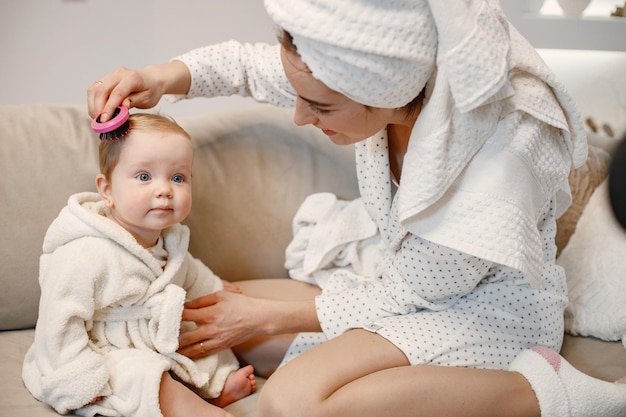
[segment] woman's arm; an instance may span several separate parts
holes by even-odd
[[[179,341],[180,347],[179,352],[192,358],[204,356],[229,347],[239,345],[253,338],[261,336],[271,336],[290,333],[321,331],[315,307],[314,298],[320,291],[317,287],[285,279],[249,281],[238,283],[245,294],[239,294],[223,291],[201,297],[186,304],[183,314],[183,320],[196,322],[197,328],[181,335]]]
[[[178,95],[182,98],[227,96],[236,95],[253,97],[257,101],[285,107],[293,106],[295,102],[295,95],[285,75],[280,58],[279,45],[255,44],[244,44],[234,41],[229,41],[196,49],[175,58],[166,64],[149,66],[139,71],[121,67],[103,77],[88,88],[88,112],[93,118],[102,112],[101,121],[106,121],[119,104],[129,107],[150,108],[156,105],[164,94]]]
[[[102,113],[101,121],[106,121],[118,105],[123,105],[128,107],[149,108],[154,107],[159,101],[163,94],[186,94],[190,88],[191,76],[188,68],[184,63],[175,60],[165,64],[149,66],[139,71],[121,67],[106,75],[88,88],[88,111],[92,118]]]

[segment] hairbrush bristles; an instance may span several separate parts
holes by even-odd
[[[105,140],[112,141],[120,139],[126,135],[130,127],[129,118],[129,111],[127,107],[123,106],[118,106],[114,113],[112,118],[109,121],[101,123],[100,120],[101,114],[92,120],[91,126],[94,131],[99,134],[100,140]]]

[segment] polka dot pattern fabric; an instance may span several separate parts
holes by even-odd
[[[226,96],[237,95],[248,97],[252,97],[257,101],[283,107],[291,107],[295,105],[295,94],[285,75],[280,58],[280,45],[254,44],[242,44],[235,41],[229,41],[193,50],[183,55],[173,58],[186,64],[192,77],[190,89],[187,95],[174,97],[174,100],[185,98]]]
[[[402,350],[413,365],[420,364],[477,367],[491,369],[507,369],[511,361],[524,349],[540,345],[560,350],[563,330],[563,310],[566,304],[564,275],[558,266],[545,272],[544,287],[538,290],[531,287],[520,272],[512,268],[492,264],[411,236],[406,239],[399,250],[385,258],[382,276],[375,278],[354,278],[350,271],[335,271],[316,301],[318,316],[325,333],[305,333],[297,337],[285,358],[285,362],[330,338],[335,337],[352,328],[362,328],[380,334]],[[544,214],[546,247],[551,247],[550,239],[555,229],[551,207]]]
[[[522,350],[539,345],[558,350],[562,341],[563,325],[563,311],[567,303],[564,272],[554,264],[556,221],[554,201],[549,201],[538,216],[537,225],[541,249],[544,257],[541,261],[541,286],[535,289],[519,269],[489,261],[427,240],[408,232],[399,219],[397,209],[399,192],[395,192],[389,168],[386,132],[382,132],[364,143],[357,144],[357,157],[362,196],[385,244],[378,277],[356,277],[349,268],[333,272],[316,301],[318,316],[325,334],[306,334],[297,338],[287,354],[286,361],[328,338],[336,337],[353,328],[363,328],[383,336],[403,351],[411,363],[505,369]]]

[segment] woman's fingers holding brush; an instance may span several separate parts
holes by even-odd
[[[104,122],[107,121],[113,113],[114,109],[119,105],[122,104],[122,99],[117,99],[117,103],[115,103],[117,97],[111,97],[111,92],[119,83],[123,76],[123,74],[119,74],[130,70],[123,68],[119,68],[96,81],[87,88],[88,101],[88,112],[91,117],[95,117],[99,114],[102,113],[100,121]]]
[[[100,121],[104,122],[110,119],[118,105],[123,105],[127,107],[136,107],[147,108],[152,107],[159,101],[161,94],[156,92],[156,84],[151,77],[145,74],[141,71],[137,71],[122,67],[119,67],[91,85],[87,90],[88,96],[88,111],[91,117],[95,117],[101,113]]]
[[[108,120],[119,105],[123,105],[127,107],[148,108],[154,107],[165,93],[178,94],[187,94],[191,80],[188,68],[178,60],[166,64],[147,67],[141,71],[120,67],[93,83],[88,89],[88,112],[92,118],[102,113],[100,120],[103,122]]]

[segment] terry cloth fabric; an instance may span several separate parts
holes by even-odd
[[[362,276],[377,276],[376,269],[382,257],[382,252],[378,247],[380,240],[376,224],[371,220],[361,199],[350,201],[340,201],[333,193],[317,193],[307,197],[294,217],[293,224],[293,238],[286,250],[285,266],[291,278],[316,285],[323,289],[328,279],[336,269],[344,270],[348,267],[353,272]]]
[[[577,370],[557,353],[544,347],[538,347],[522,352],[511,365],[510,370],[520,373],[527,379],[536,395],[540,408],[542,417],[620,417],[626,415],[626,378],[613,383],[596,379],[584,374]]]
[[[222,355],[213,355],[196,362],[176,352],[184,300],[222,289],[222,282],[207,267],[188,253],[189,231],[186,226],[176,225],[163,231],[163,245],[169,256],[165,269],[150,252],[137,243],[133,236],[107,217],[107,208],[96,193],[82,193],[71,196],[67,205],[51,225],[44,240],[39,279],[42,292],[34,342],[25,356],[22,375],[25,384],[34,397],[53,406],[61,414],[79,409],[80,415],[133,416],[159,416],[159,388],[162,372],[172,371],[183,381],[198,388],[207,398],[219,395],[228,374],[239,367],[230,349]],[[97,396],[105,397],[101,402],[84,407]]]
[[[392,108],[403,106],[419,95],[434,69],[437,40],[436,30],[426,1],[406,0],[266,0],[265,5],[269,14],[275,22],[291,34],[304,63],[308,66],[314,76],[330,88],[343,94],[357,102],[375,107]]]
[[[605,179],[592,194],[578,222],[574,234],[556,262],[564,268],[567,279],[569,303],[565,313],[565,330],[574,335],[592,336],[609,341],[620,341],[626,349],[626,280],[624,276],[626,269],[626,232],[613,215],[608,194],[610,179]]]

